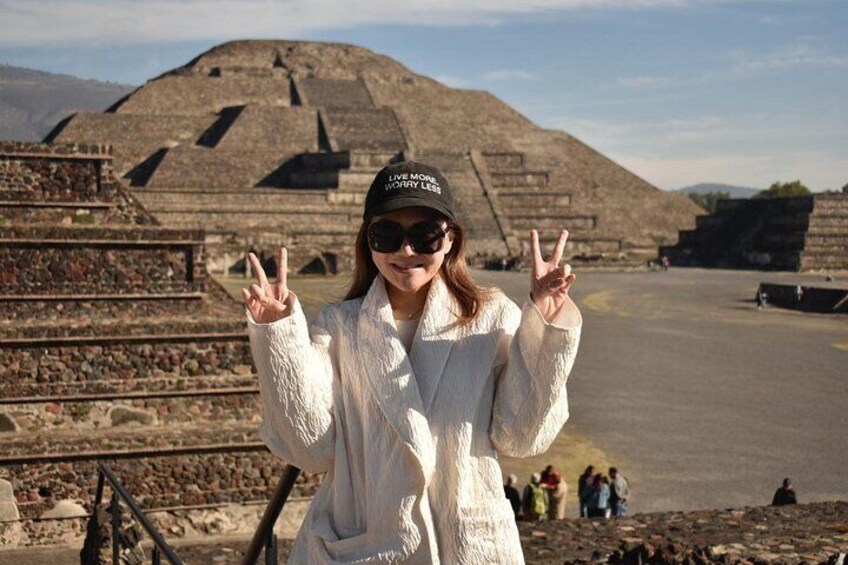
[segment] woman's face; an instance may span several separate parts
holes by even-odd
[[[415,293],[426,287],[440,270],[446,255],[451,251],[453,236],[449,231],[442,241],[440,249],[433,254],[416,253],[406,238],[398,251],[385,253],[371,250],[372,258],[379,271],[391,285],[402,292]],[[437,214],[427,208],[415,207],[401,209],[372,219],[371,224],[384,220],[395,222],[407,231],[414,225],[436,220],[446,229],[446,224]]]

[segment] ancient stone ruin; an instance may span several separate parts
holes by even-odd
[[[353,239],[360,223],[364,195],[376,171],[390,161],[413,158],[440,167],[454,186],[461,220],[470,235],[472,258],[515,256],[527,251],[527,229],[540,228],[543,240],[553,240],[562,226],[572,231],[568,250],[574,261],[595,260],[622,265],[641,264],[644,258],[656,256],[656,246],[674,242],[678,230],[690,227],[699,209],[684,195],[664,193],[566,133],[542,129],[487,92],[454,89],[412,72],[392,59],[355,46],[328,43],[280,41],[234,41],[215,47],[187,64],[150,81],[103,113],[79,113],[64,121],[47,137],[47,141],[108,143],[113,146],[116,173],[132,182],[134,194],[163,225],[206,230],[207,265],[212,273],[241,268],[248,248],[272,256],[279,245],[289,246],[291,267],[305,271],[332,272],[349,268]]]
[[[277,483],[283,463],[268,452],[256,433],[261,413],[243,311],[206,273],[202,231],[162,227],[113,176],[110,149],[100,145],[60,145],[1,143],[0,148],[0,406],[0,486],[3,520],[0,530],[3,545],[53,543],[82,533],[92,500],[98,459],[106,460],[144,508],[184,507],[265,501]],[[318,477],[302,477],[295,494],[309,495]]]
[[[848,196],[835,194],[817,194],[808,196],[773,198],[720,200],[715,214],[698,216],[695,229],[680,232],[679,243],[660,250],[676,265],[731,268],[748,268],[778,270],[831,270],[848,269]]]

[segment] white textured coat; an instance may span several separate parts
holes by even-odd
[[[523,556],[512,510],[504,495],[497,453],[519,458],[545,452],[568,418],[566,383],[577,350],[581,327],[564,328],[546,323],[531,301],[521,310],[498,290],[470,325],[457,324],[459,308],[438,276],[434,279],[409,356],[398,337],[383,278],[378,276],[365,297],[327,306],[309,327],[296,299],[290,316],[271,324],[249,323],[251,346],[259,374],[264,413],[260,434],[273,453],[304,470],[328,473],[315,496],[289,557],[291,563],[523,563]]]

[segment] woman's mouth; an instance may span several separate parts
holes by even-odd
[[[394,270],[400,273],[408,274],[414,271],[415,269],[424,267],[422,263],[418,263],[406,265],[392,263],[391,265]]]

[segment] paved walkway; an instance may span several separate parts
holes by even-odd
[[[848,316],[809,314],[769,308],[759,312],[752,301],[759,281],[811,284],[823,280],[824,276],[673,268],[667,273],[588,273],[580,276],[574,292],[585,318],[581,351],[570,382],[571,426],[605,452],[631,480],[633,512],[766,505],[785,476],[792,477],[801,501],[848,499],[848,443],[845,430],[848,426]],[[480,273],[479,279],[497,285],[516,298],[526,295],[526,274]]]

